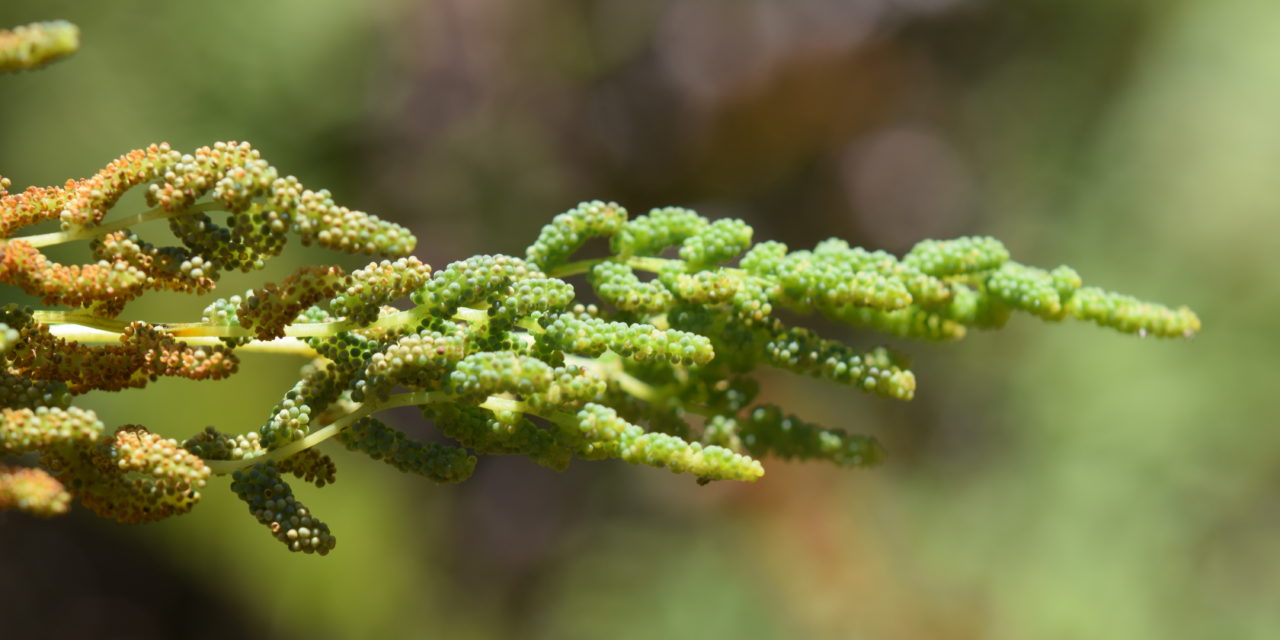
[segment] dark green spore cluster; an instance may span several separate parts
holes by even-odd
[[[233,473],[231,489],[247,504],[252,515],[262,524],[267,526],[273,536],[292,551],[325,555],[335,547],[336,540],[325,523],[312,516],[309,509],[295,498],[291,488],[282,478],[274,462],[263,462]]]
[[[455,483],[467,479],[474,470],[477,459],[464,448],[434,443],[423,443],[410,439],[403,433],[375,419],[366,417],[355,422],[338,436],[340,442],[350,450],[363,453],[376,460],[381,460],[403,472],[418,474],[438,483]]]

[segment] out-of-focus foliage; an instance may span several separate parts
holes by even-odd
[[[1280,525],[1275,496],[1280,469],[1270,378],[1280,347],[1272,329],[1280,271],[1271,264],[1280,225],[1273,169],[1280,164],[1280,84],[1269,81],[1280,58],[1280,5],[1262,0],[1073,2],[859,0],[504,3],[497,0],[363,3],[73,3],[16,1],[0,12],[6,25],[63,17],[82,26],[82,53],[52,70],[7,77],[0,106],[0,171],[23,185],[88,174],[120,152],[161,138],[182,149],[219,139],[250,139],[306,182],[327,185],[346,202],[415,228],[423,261],[439,264],[481,252],[520,250],[549,215],[586,196],[623,200],[637,209],[675,203],[746,219],[760,235],[804,247],[831,235],[901,254],[918,238],[994,234],[1018,255],[1072,263],[1095,282],[1198,308],[1209,328],[1192,343],[1152,343],[1076,327],[1047,333],[1015,320],[1001,340],[980,336],[918,357],[915,367],[944,372],[911,407],[770,379],[764,399],[810,407],[806,417],[875,434],[896,454],[874,474],[777,463],[756,487],[701,487],[624,468],[572,468],[562,477],[519,462],[482,467],[468,486],[437,490],[349,457],[343,492],[319,492],[308,506],[344,516],[344,552],[311,564],[276,554],[230,500],[125,536],[91,522],[3,519],[0,542],[9,576],[40,575],[52,554],[72,591],[10,579],[0,590],[6,628],[100,635],[119,628],[166,637],[194,610],[219,610],[221,623],[287,637],[595,637],[608,630],[624,636],[1116,638],[1269,637],[1280,622]],[[168,437],[203,427],[202,413],[236,411],[249,426],[285,391],[266,374],[202,395],[196,382],[160,381],[155,391],[174,400],[139,406],[126,393],[93,399],[99,412],[123,411]],[[83,603],[84,616],[48,616],[57,595]],[[150,579],[191,600],[161,606]],[[246,361],[289,380],[295,365]]]

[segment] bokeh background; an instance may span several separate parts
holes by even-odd
[[[1280,623],[1280,431],[1276,416],[1280,251],[1280,4],[1270,0],[571,0],[100,2],[5,0],[0,24],[65,17],[83,28],[81,53],[41,72],[0,77],[0,171],[21,187],[86,176],[126,150],[164,140],[184,151],[220,140],[251,140],[273,164],[348,204],[410,225],[420,237],[418,256],[436,266],[477,253],[520,253],[552,215],[584,199],[616,199],[638,214],[661,204],[744,218],[765,238],[804,248],[832,235],[900,253],[921,237],[996,234],[1025,263],[1075,266],[1091,283],[1197,309],[1206,328],[1194,341],[1146,341],[1075,323],[1052,327],[1027,316],[956,344],[908,344],[921,385],[914,403],[898,403],[783,374],[768,378],[765,395],[814,420],[876,435],[890,446],[889,462],[871,472],[772,462],[759,484],[697,486],[691,479],[623,464],[579,463],[560,475],[519,459],[485,459],[471,482],[440,488],[340,450],[337,486],[298,491],[341,539],[326,559],[285,553],[217,478],[193,514],[146,527],[116,526],[80,512],[53,522],[0,513],[0,627],[6,637],[536,638],[1274,638]],[[210,424],[239,432],[256,426],[293,380],[301,361],[253,355],[237,378],[217,383],[162,382],[145,391],[87,397],[109,425],[134,421],[179,438]],[[162,296],[132,304],[126,316],[162,321],[195,318],[207,300]],[[224,296],[281,276],[304,262],[360,261],[294,248],[265,274],[224,281]],[[413,412],[392,417],[419,434]],[[862,345],[881,338],[845,333]]]

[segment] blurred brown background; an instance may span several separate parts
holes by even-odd
[[[864,472],[773,462],[760,484],[697,486],[691,479],[621,464],[579,463],[560,475],[518,459],[485,459],[471,482],[441,488],[340,451],[337,486],[297,489],[341,540],[326,559],[291,555],[272,542],[218,478],[194,514],[155,525],[125,528],[79,514],[49,522],[0,513],[0,627],[17,637],[540,638],[1269,638],[1280,623],[1280,435],[1275,428],[1280,208],[1280,4],[1266,0],[673,0],[282,2],[151,3],[8,0],[0,10],[4,25],[64,17],[82,27],[82,51],[45,71],[0,77],[0,171],[20,187],[86,176],[125,150],[164,140],[184,151],[219,140],[251,140],[274,165],[348,204],[410,225],[420,237],[418,256],[436,266],[477,253],[520,253],[552,216],[583,199],[616,199],[636,214],[663,204],[747,219],[761,238],[805,248],[831,235],[900,253],[920,238],[996,234],[1025,263],[1075,266],[1091,283],[1197,309],[1207,328],[1195,341],[1144,341],[1082,325],[1047,326],[1028,317],[954,345],[896,343],[916,355],[917,401],[903,405],[785,374],[768,378],[766,396],[812,419],[882,437],[892,453],[885,467]],[[109,425],[135,421],[180,438],[214,422],[226,431],[253,429],[292,382],[300,362],[257,355],[237,378],[217,383],[163,382],[146,391],[86,398]],[[133,304],[125,314],[160,321],[193,319],[208,300],[161,296]],[[265,274],[223,280],[228,296],[310,261],[361,262],[295,247]],[[396,416],[409,431],[423,431],[411,411]],[[860,345],[884,340],[850,333]]]

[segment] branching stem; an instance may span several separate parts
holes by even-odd
[[[440,391],[422,391],[393,395],[382,401],[369,401],[347,414],[297,440],[256,457],[238,460],[206,460],[205,463],[215,475],[225,475],[264,462],[282,460],[319,444],[337,435],[360,419],[380,411],[401,407],[448,402],[455,402],[459,399],[453,394]],[[574,422],[575,417],[560,412],[540,411],[519,400],[506,396],[490,396],[477,406],[490,411],[508,411],[534,414],[563,426]]]
[[[294,355],[312,358],[320,356],[307,344],[293,336],[274,340],[255,340],[236,347],[237,351],[246,352]],[[50,327],[51,334],[70,341],[82,343],[119,343],[120,333],[74,324],[55,324]],[[191,346],[216,346],[224,343],[217,337],[185,337],[181,340]]]
[[[661,397],[660,392],[651,385],[625,372],[622,358],[614,353],[608,352],[599,358],[588,358],[566,354],[564,358],[566,364],[573,364],[588,370],[603,378],[614,380],[627,393],[646,402],[654,402]]]
[[[35,247],[50,246],[85,239],[98,237],[152,220],[166,219],[200,212],[222,210],[223,204],[215,202],[203,202],[179,211],[171,211],[158,207],[130,216],[97,226],[20,237],[15,239],[23,240]]]
[[[415,392],[394,395],[381,402],[366,402],[353,411],[326,426],[312,432],[302,438],[268,452],[262,456],[239,460],[207,460],[206,464],[214,474],[225,475],[258,463],[281,460],[315,446],[336,435],[356,421],[377,411],[411,405],[426,404],[451,398],[449,394],[441,392]]]
[[[643,256],[632,256],[624,259],[627,265],[636,270],[657,273],[667,268],[675,266],[683,270],[686,264],[683,260]],[[616,260],[616,257],[605,257],[571,262],[550,270],[548,275],[552,277],[561,278],[590,272],[595,265],[611,260]],[[725,268],[725,271],[737,275],[743,275],[743,270],[732,268]]]

